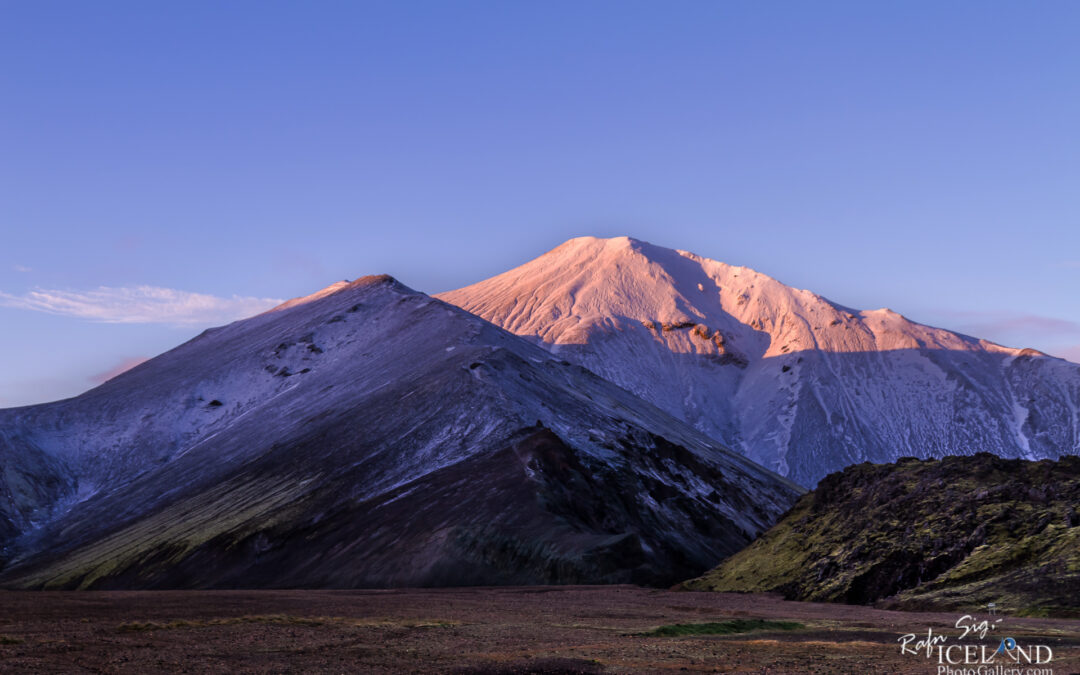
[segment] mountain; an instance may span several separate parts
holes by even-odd
[[[1067,457],[1057,461],[1006,460],[984,452],[974,456],[927,460],[905,459],[890,465],[859,464],[825,478],[777,524],[749,546],[706,575],[685,584],[689,589],[752,592],[780,591],[789,599],[859,603],[906,609],[973,610],[994,601],[1007,615],[1080,615],[1080,457]]]
[[[861,311],[841,306],[811,292],[791,288],[764,274],[625,237],[606,239],[585,237],[570,240],[535,260],[488,280],[437,296],[526,338],[630,391],[761,464],[808,487],[835,470],[863,461],[888,462],[903,456],[931,457],[987,451],[1004,457],[1053,458],[1080,452],[1080,366],[1027,349],[1015,349],[913,322],[887,309]]]
[[[228,588],[628,582],[665,584],[703,571],[744,546],[791,505],[801,490],[628,392],[456,307],[423,295],[386,276],[343,282],[260,315],[211,330],[71,400],[0,411],[0,585],[21,588]]]

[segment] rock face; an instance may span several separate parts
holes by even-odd
[[[480,283],[437,296],[531,340],[623,387],[759,463],[806,486],[843,467],[864,461],[888,462],[904,456],[932,457],[988,451],[1004,457],[1051,458],[1080,453],[1080,366],[1030,350],[1015,349],[915,323],[889,310],[860,311],[840,306],[808,291],[795,289],[754,271],[627,238],[599,239],[588,237],[569,241],[531,262]]]
[[[701,572],[744,546],[791,505],[802,490],[620,388],[454,306],[410,290],[387,276],[338,284],[258,316],[212,330],[72,400],[0,411],[0,548],[0,585],[25,588],[122,588],[339,587],[420,585],[630,582],[666,584]]]
[[[891,465],[860,464],[825,478],[778,523],[747,548],[724,561],[718,568],[684,586],[698,590],[761,592],[776,590],[790,599],[872,604],[891,608],[977,610],[994,601],[1007,614],[1080,616],[1080,457],[1067,457],[1057,461],[1006,460],[984,452],[973,456],[928,460],[906,459]]]

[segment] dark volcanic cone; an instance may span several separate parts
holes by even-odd
[[[594,374],[450,305],[408,289],[387,276],[336,285],[256,317],[211,330],[75,399],[0,412],[0,454],[17,480],[6,479],[5,486],[29,486],[0,507],[5,564],[0,579],[8,587],[54,588],[350,587],[419,585],[632,582],[665,584],[703,571],[747,543],[794,502],[798,488]]]

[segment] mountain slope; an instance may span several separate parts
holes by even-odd
[[[911,609],[971,610],[995,601],[1007,614],[1080,615],[1080,458],[1069,457],[1056,461],[1005,460],[983,452],[975,456],[926,461],[907,459],[891,465],[860,464],[824,478],[813,492],[805,495],[783,519],[752,544],[703,577],[684,584],[689,589],[750,592],[782,592],[789,599],[867,603]]]
[[[987,451],[1006,457],[1049,458],[1080,452],[1080,366],[1030,350],[1018,350],[912,322],[889,310],[857,311],[836,304],[808,291],[795,289],[754,271],[628,238],[602,239],[586,237],[569,241],[533,261],[485,281],[437,296],[527,338],[627,389],[763,465],[808,487],[832,471],[863,461],[888,462],[902,456],[936,457]]]
[[[36,588],[311,587],[636,581],[665,584],[692,569],[698,573],[747,543],[792,503],[799,489],[624,391],[472,315],[403,286],[387,276],[336,285],[253,318],[211,330],[77,398],[45,405],[0,411],[0,456],[21,456],[18,476],[50,475],[53,487],[11,498],[0,584]]]

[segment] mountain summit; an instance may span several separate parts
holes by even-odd
[[[987,451],[1006,457],[1037,459],[1080,453],[1080,366],[1027,349],[1016,349],[913,322],[888,309],[861,311],[841,306],[807,290],[795,289],[756,271],[626,237],[572,239],[528,263],[487,280],[436,296],[529,339],[625,388],[761,464],[810,487],[826,474],[862,461],[887,462],[905,456],[931,457]]]

